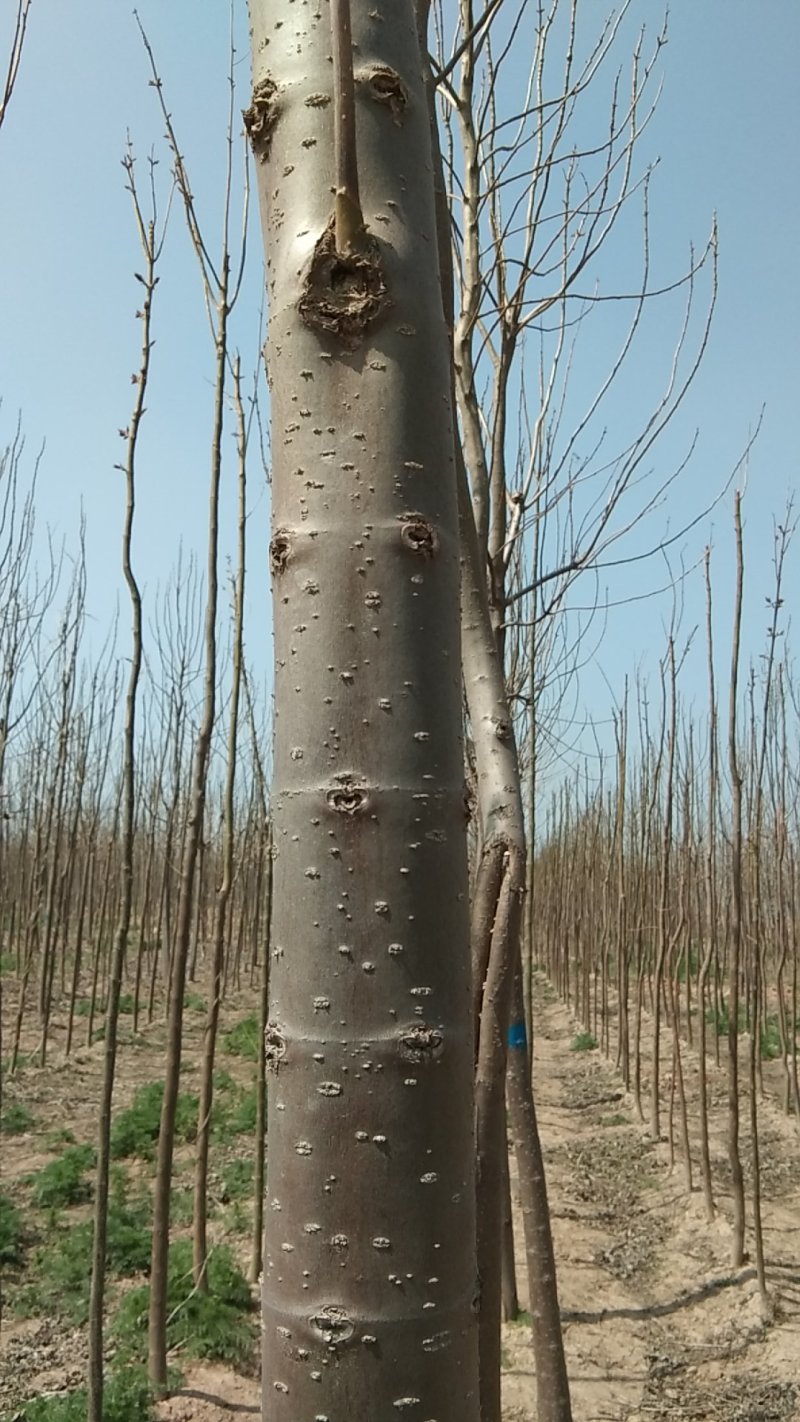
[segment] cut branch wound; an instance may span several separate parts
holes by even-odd
[[[358,251],[343,253],[337,251],[332,220],[316,245],[299,303],[299,312],[306,325],[319,332],[335,336],[346,349],[355,350],[362,342],[369,327],[373,325],[389,306],[378,245],[374,238],[365,235]]]
[[[309,1318],[310,1327],[332,1350],[352,1339],[355,1332],[355,1326],[344,1308],[338,1305],[326,1305]]]
[[[444,1044],[442,1030],[423,1023],[417,1023],[402,1032],[400,1039],[401,1050],[406,1059],[416,1064],[430,1062],[441,1055]]]
[[[242,112],[243,121],[256,158],[262,163],[266,162],[269,152],[271,138],[277,118],[277,105],[276,100],[277,84],[267,75],[257,82],[254,87],[250,106]]]
[[[289,535],[285,530],[278,529],[271,540],[269,548],[270,569],[273,576],[277,576],[284,572],[291,557],[291,543]]]
[[[369,70],[362,70],[356,77],[357,81],[374,101],[389,108],[394,122],[399,125],[403,121],[409,101],[408,89],[396,71],[388,66],[377,66]]]
[[[433,526],[424,518],[420,515],[415,513],[401,515],[403,523],[401,530],[401,539],[408,548],[415,553],[430,557],[438,550],[439,542],[437,534]]]
[[[329,808],[335,812],[351,818],[367,808],[369,801],[368,793],[365,787],[355,781],[353,777],[346,775],[337,777],[338,781],[337,785],[327,792],[326,798]]]
[[[270,1023],[267,1027],[264,1038],[264,1049],[265,1061],[267,1069],[276,1072],[280,1063],[286,1054],[286,1041],[283,1033],[275,1023]]]

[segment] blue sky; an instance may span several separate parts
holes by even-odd
[[[35,0],[19,84],[0,138],[2,330],[0,345],[0,438],[6,442],[20,412],[31,452],[45,441],[37,504],[39,521],[74,548],[82,505],[87,518],[88,605],[99,640],[121,588],[118,557],[123,489],[114,465],[123,453],[117,430],[127,424],[139,343],[136,238],[120,160],[130,131],[144,181],[146,156],[154,144],[164,193],[169,165],[133,11],[116,0]],[[699,446],[690,470],[642,539],[656,542],[660,526],[673,528],[725,481],[765,406],[763,427],[750,459],[746,507],[748,577],[747,650],[757,653],[766,623],[764,596],[770,591],[772,524],[798,480],[800,297],[792,251],[800,221],[799,122],[800,4],[784,0],[676,0],[661,68],[664,88],[658,111],[643,140],[642,161],[661,158],[652,191],[654,264],[664,276],[681,268],[691,241],[702,245],[715,210],[720,224],[720,296],[707,357],[679,423],[651,461],[664,474],[697,428]],[[179,549],[204,551],[212,360],[196,267],[176,209],[167,243],[156,309],[153,381],[140,456],[136,562],[152,615],[156,585],[169,579]],[[156,50],[167,95],[212,250],[217,244],[227,91],[228,6],[184,0],[141,0],[140,14]],[[655,667],[671,605],[668,598],[615,610],[595,663],[582,674],[580,702],[602,716],[626,672]],[[251,482],[249,645],[256,661],[269,658],[266,556],[268,497],[256,465]],[[659,315],[650,322],[633,371],[610,418],[633,421],[650,382],[670,358],[673,326]],[[690,563],[710,536],[714,542],[722,660],[726,659],[732,575],[730,498],[685,546]],[[246,370],[257,350],[260,291],[257,225],[252,226],[251,264],[234,326]],[[663,567],[654,564],[608,582],[611,599],[662,584]],[[244,0],[237,0],[239,108],[246,103],[249,71]],[[607,280],[622,282],[640,258],[632,232],[616,249]],[[589,392],[605,355],[600,332],[586,351],[577,398]],[[662,13],[655,0],[633,0],[626,34],[646,22],[654,35]],[[684,629],[702,618],[702,582],[696,573],[685,589]],[[235,495],[232,461],[224,495],[226,540],[232,537]],[[580,23],[594,26],[607,9],[606,0],[581,0]],[[797,548],[789,569],[788,607],[800,592]],[[687,691],[701,694],[702,662],[687,667]]]

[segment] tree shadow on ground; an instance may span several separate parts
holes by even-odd
[[[734,1274],[719,1276],[694,1289],[681,1292],[673,1299],[646,1305],[591,1310],[561,1310],[562,1323],[579,1323],[588,1324],[601,1322],[608,1319],[622,1318],[631,1320],[659,1318],[673,1314],[715,1296],[727,1288],[737,1287],[757,1277],[755,1268],[749,1267]]]
[[[245,1403],[229,1401],[221,1395],[197,1388],[180,1388],[170,1395],[175,1398],[190,1399],[205,1402],[218,1407],[227,1413],[260,1418],[261,1410],[259,1406]]]

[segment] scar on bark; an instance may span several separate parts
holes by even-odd
[[[388,66],[380,65],[360,72],[355,76],[358,83],[374,101],[389,108],[393,121],[398,125],[402,123],[409,101],[408,89],[396,71]]]
[[[312,1331],[334,1351],[336,1347],[351,1341],[355,1332],[355,1326],[344,1307],[332,1304],[324,1306],[316,1313],[310,1316],[308,1321]]]
[[[267,1069],[276,1072],[286,1052],[286,1041],[282,1031],[276,1023],[269,1023],[266,1029],[264,1037],[264,1049],[265,1061]]]
[[[405,1059],[416,1064],[432,1061],[441,1055],[444,1043],[441,1029],[418,1022],[402,1032],[399,1039],[401,1052]]]
[[[286,530],[278,529],[271,540],[269,547],[270,568],[273,575],[278,575],[284,572],[291,556],[291,540]]]
[[[412,551],[427,557],[431,556],[438,550],[439,542],[437,533],[432,524],[419,513],[406,513],[401,516],[402,524],[400,536],[404,544]]]
[[[378,244],[374,239],[364,232],[358,248],[343,252],[337,250],[334,218],[317,242],[306,276],[298,307],[301,317],[307,326],[321,333],[334,336],[346,349],[354,350],[362,343],[367,331],[387,309],[389,304]]]
[[[367,808],[369,801],[368,793],[365,787],[357,782],[352,776],[344,774],[337,777],[337,784],[327,792],[327,803],[331,810],[351,818]]]
[[[242,112],[243,121],[255,155],[261,163],[267,162],[272,134],[277,118],[277,85],[268,75],[255,83],[250,106]]]

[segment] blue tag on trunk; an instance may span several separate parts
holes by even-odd
[[[510,1025],[508,1033],[508,1045],[509,1049],[524,1049],[527,1044],[526,1029],[524,1020],[520,1020]]]

